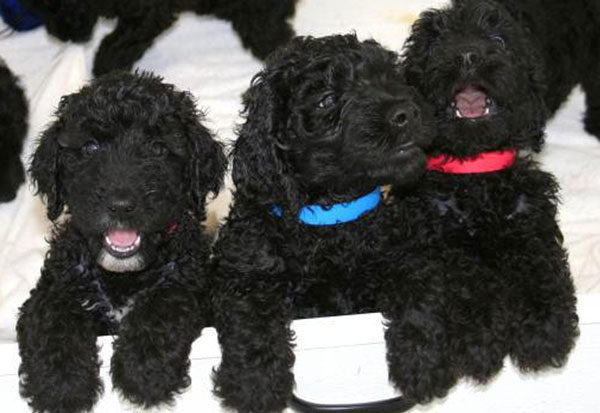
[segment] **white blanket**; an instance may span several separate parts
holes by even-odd
[[[191,91],[197,98],[199,107],[206,111],[209,125],[225,142],[234,139],[233,129],[239,120],[240,96],[262,64],[242,48],[229,23],[211,17],[183,14],[172,29],[162,35],[137,65],[141,69],[154,71],[181,89]],[[570,254],[571,269],[579,293],[600,292],[600,142],[584,132],[581,121],[584,106],[582,93],[577,89],[567,103],[548,126],[547,146],[540,158],[545,169],[556,174],[563,188],[560,220]],[[97,27],[92,41],[86,45],[64,44],[49,37],[42,28],[0,39],[0,55],[20,78],[30,102],[30,128],[23,158],[26,163],[37,136],[49,122],[61,96],[75,91],[90,79],[93,55],[102,37],[114,27],[114,22],[104,21]],[[13,341],[15,336],[14,327],[18,309],[37,281],[47,245],[45,241],[49,227],[43,206],[38,198],[34,196],[30,184],[21,188],[16,200],[8,204],[0,204],[0,341]],[[298,34],[316,36],[354,31],[363,39],[372,37],[391,49],[400,50],[412,22],[423,9],[444,4],[442,0],[300,0],[293,24]],[[230,197],[228,188],[211,205],[209,218],[212,225],[226,214]]]

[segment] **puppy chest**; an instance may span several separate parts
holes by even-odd
[[[418,215],[426,217],[424,225],[434,229],[442,236],[446,236],[450,233],[475,238],[493,233],[499,234],[510,228],[529,216],[534,210],[533,197],[518,188],[507,183],[497,182],[488,182],[474,183],[466,181],[425,192],[416,207],[425,209],[427,213]]]
[[[102,323],[108,326],[110,331],[116,328],[133,307],[137,296],[143,291],[150,287],[155,282],[146,276],[140,275],[137,280],[134,275],[128,276],[107,274],[98,272],[96,279],[90,283],[87,293],[81,301],[82,307],[91,313]]]

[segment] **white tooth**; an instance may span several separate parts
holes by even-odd
[[[458,118],[462,118],[463,117],[459,109],[457,108],[455,112],[455,114]]]
[[[490,109],[489,106],[486,106],[485,110],[484,115],[488,115],[490,113]]]

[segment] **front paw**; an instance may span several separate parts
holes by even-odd
[[[523,322],[518,330],[514,340],[510,355],[515,364],[523,371],[537,371],[548,367],[559,368],[565,364],[579,334],[578,325],[578,317],[574,311],[555,312],[547,319],[538,319],[531,317]]]
[[[412,325],[395,323],[388,326],[386,333],[387,355],[390,382],[408,399],[418,403],[426,403],[435,398],[442,398],[457,381],[457,374],[449,361],[446,353],[445,344],[440,338],[444,336],[441,332],[435,332],[434,329],[421,330]]]
[[[473,379],[478,383],[485,384],[501,370],[504,364],[504,359],[507,354],[506,344],[501,340],[492,338],[490,332],[483,331],[478,334],[474,333],[469,337],[465,331],[465,338],[461,337],[459,344],[455,343],[453,346],[452,356],[453,362],[459,372],[459,375],[469,377]]]
[[[290,364],[274,359],[260,366],[234,366],[224,361],[215,373],[214,380],[216,394],[223,399],[223,405],[228,408],[232,408],[239,413],[267,413],[280,412],[285,409],[291,397],[294,384],[294,379]]]
[[[21,397],[25,399],[34,412],[61,413],[76,413],[90,411],[98,400],[103,391],[103,386],[98,374],[99,364],[83,362],[81,364],[65,363],[53,363],[54,365],[38,363],[35,368],[25,368],[22,364],[19,372]]]
[[[111,362],[111,373],[113,385],[125,399],[144,408],[172,403],[175,397],[187,389],[192,384],[189,376],[191,340],[182,340],[178,343],[164,348],[158,348],[151,343],[162,341],[155,337],[136,343],[119,337],[114,345],[114,352]]]

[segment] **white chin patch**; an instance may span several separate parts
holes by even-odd
[[[124,258],[116,258],[105,250],[101,250],[97,259],[97,264],[108,271],[120,273],[138,271],[142,270],[145,266],[144,260],[139,253],[132,256]]]

